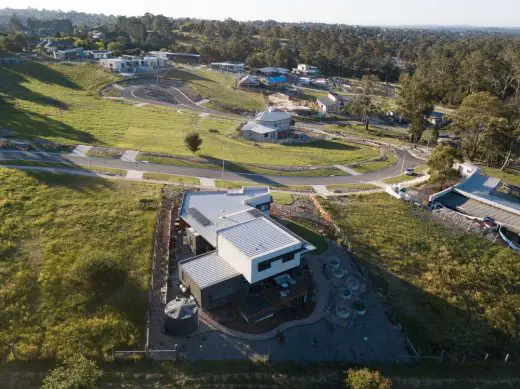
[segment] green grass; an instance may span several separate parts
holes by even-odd
[[[188,82],[189,87],[202,97],[210,100],[214,104],[210,107],[220,110],[246,111],[250,112],[261,111],[266,108],[265,100],[261,93],[256,93],[234,88],[235,82],[235,75],[229,73],[206,70],[185,66],[181,68],[172,70],[168,73],[168,78],[182,80]]]
[[[328,185],[326,189],[333,190],[345,190],[356,191],[369,190],[378,189],[379,187],[375,185],[367,183],[349,183],[345,184]]]
[[[500,179],[506,183],[517,186],[520,186],[520,175],[515,173],[510,170],[502,171],[500,169],[496,168],[485,167],[481,167],[481,173],[484,175],[495,177]]]
[[[250,182],[252,181],[247,182],[235,181],[219,180],[215,180],[215,184],[217,188],[228,189],[238,189],[244,186],[269,186],[278,190],[297,191],[313,191],[313,187],[306,185],[297,185],[293,186],[289,185],[283,185],[275,183],[264,183]]]
[[[116,174],[122,176],[126,175],[127,171],[123,169],[104,167],[87,166],[81,165],[77,165],[70,163],[53,162],[37,161],[15,160],[0,160],[0,165],[9,166],[24,166],[47,167],[52,167],[73,169],[84,170],[101,173],[109,173]]]
[[[94,357],[110,357],[112,348],[142,348],[154,228],[156,213],[155,208],[144,210],[140,205],[140,199],[159,199],[159,189],[156,185],[36,172],[25,172],[9,169],[0,169],[0,274],[0,358],[8,357],[9,343],[16,345],[17,360],[45,359],[77,352]],[[85,280],[75,275],[74,269],[82,263],[87,255],[110,254],[123,270],[118,279],[121,283],[118,287],[92,290]]]
[[[427,211],[412,207],[385,194],[375,194],[351,198],[348,203],[324,202],[331,215],[351,243],[357,259],[370,274],[376,286],[386,297],[386,303],[396,315],[412,342],[426,354],[439,354],[441,350],[468,352],[487,349],[497,353],[518,351],[520,338],[514,313],[520,309],[518,290],[520,283],[520,266],[519,255],[510,249],[497,245],[483,238],[458,230],[452,225],[442,224]]]
[[[293,195],[289,193],[277,192],[272,192],[272,195],[274,202],[283,205],[289,205],[293,204],[294,200],[294,199]]]
[[[147,172],[143,174],[143,178],[153,180],[158,180],[171,182],[176,183],[182,183],[188,185],[200,185],[200,181],[197,177],[183,176],[176,175],[157,173]]]
[[[358,165],[353,167],[354,170],[360,173],[365,173],[380,170],[393,165],[397,162],[397,159],[393,153],[389,153],[387,161],[374,161],[362,163]]]
[[[293,232],[316,247],[316,249],[310,254],[317,255],[325,253],[327,251],[328,245],[323,235],[317,232],[310,226],[291,220],[284,226]]]
[[[384,183],[391,184],[395,184],[404,182],[412,180],[418,177],[414,176],[413,176],[405,174],[401,174],[401,175],[389,178],[383,180]]]

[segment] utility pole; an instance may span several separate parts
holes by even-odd
[[[403,160],[402,165],[401,174],[403,174],[405,161],[406,157],[406,153],[404,150],[403,155]]]

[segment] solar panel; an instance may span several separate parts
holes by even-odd
[[[246,212],[253,216],[257,218],[263,216],[262,212],[258,211],[260,210],[255,209],[251,209]]]
[[[199,211],[195,208],[188,208],[188,213],[199,223],[203,226],[208,226],[212,224],[212,222],[208,219]]]

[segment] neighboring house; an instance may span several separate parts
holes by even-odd
[[[305,64],[298,64],[296,69],[295,70],[297,74],[310,77],[312,76],[316,76],[320,73],[318,68],[317,67]]]
[[[52,41],[46,40],[43,49],[48,53],[53,54],[51,53],[57,50],[62,50],[75,49],[76,47],[72,42],[67,40],[57,41]],[[42,44],[38,45],[39,46]]]
[[[239,73],[244,72],[244,63],[242,62],[229,61],[227,62],[216,62],[210,63],[210,68],[216,70],[226,71],[235,73]]]
[[[248,75],[238,81],[238,86],[241,87],[245,88],[252,87],[257,87],[261,85],[260,81],[256,76]]]
[[[138,56],[124,55],[117,58],[100,59],[99,64],[103,67],[119,73],[144,73],[149,72],[164,66],[166,61],[157,57],[144,57]]]
[[[341,109],[344,105],[344,101],[342,97],[335,93],[327,93],[329,95],[317,98],[317,103],[320,109],[323,114],[340,113]]]
[[[508,242],[512,248],[520,250],[520,201],[503,193],[498,189],[502,186],[500,178],[481,176],[479,168],[461,164],[459,167],[460,174],[466,177],[464,181],[445,190],[430,196],[429,201],[430,208],[434,208],[440,206],[445,207],[479,220],[487,218],[491,218],[501,226],[506,228],[508,236],[515,235],[512,239],[519,247],[514,247]]]
[[[286,112],[279,112],[277,111],[273,112],[267,111],[265,112],[261,112],[254,120],[247,123],[241,128],[241,133],[244,138],[260,142],[273,141],[277,141],[287,139],[289,136],[289,129],[291,125],[291,114]]]
[[[283,87],[288,85],[288,81],[287,77],[283,76],[278,76],[274,77],[267,77],[264,79],[264,83],[267,87],[274,88],[278,87]]]
[[[303,255],[316,248],[269,217],[269,210],[273,200],[268,187],[243,187],[242,189],[225,192],[185,192],[179,212],[179,216],[189,244],[196,256],[178,263],[179,279],[190,295],[194,297],[201,308],[206,311],[226,305],[236,307],[243,318],[248,322],[255,323],[275,315],[280,307],[289,305],[300,306],[310,300],[311,281],[304,269]]]
[[[187,53],[179,53],[169,52],[157,51],[153,51],[148,54],[158,57],[162,59],[167,60],[174,62],[192,64],[201,64],[201,57],[199,54]]]
[[[326,78],[319,78],[311,80],[311,84],[316,87],[320,88],[327,89],[329,88],[328,83],[328,79]]]
[[[108,50],[91,50],[86,52],[87,57],[95,59],[95,60],[111,58],[112,52]]]
[[[278,76],[287,75],[289,72],[289,70],[284,68],[276,67],[267,67],[263,68],[257,70],[258,73],[264,76]]]
[[[52,51],[52,54],[55,59],[62,60],[83,59],[85,56],[84,49],[80,47],[74,47],[76,48],[72,48],[60,50],[56,50]]]

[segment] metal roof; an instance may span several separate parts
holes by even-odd
[[[256,119],[256,120],[263,121],[273,122],[277,121],[290,119],[291,117],[290,113],[284,112],[275,111],[273,112],[269,111],[266,111],[259,113]]]
[[[340,103],[336,101],[333,100],[327,96],[322,96],[324,97],[319,97],[318,100],[320,102],[326,106],[336,105],[337,104],[339,105]]]
[[[242,131],[250,131],[261,134],[269,133],[278,131],[278,129],[274,127],[264,124],[253,122],[248,122],[247,124],[242,127]]]
[[[436,199],[435,201],[451,209],[458,211],[467,215],[479,218],[490,217],[499,223],[520,234],[520,216],[502,209],[493,206],[474,199],[471,199],[459,193],[452,191]]]
[[[279,76],[275,77],[266,77],[266,80],[268,84],[286,83],[288,82],[288,79],[284,76]]]
[[[275,251],[294,246],[297,248],[301,247],[301,241],[295,238],[266,218],[261,217],[218,231],[218,234],[232,243],[238,249],[248,257],[252,258]]]
[[[243,275],[237,271],[214,251],[179,262],[179,268],[185,273],[202,289],[235,277]]]

